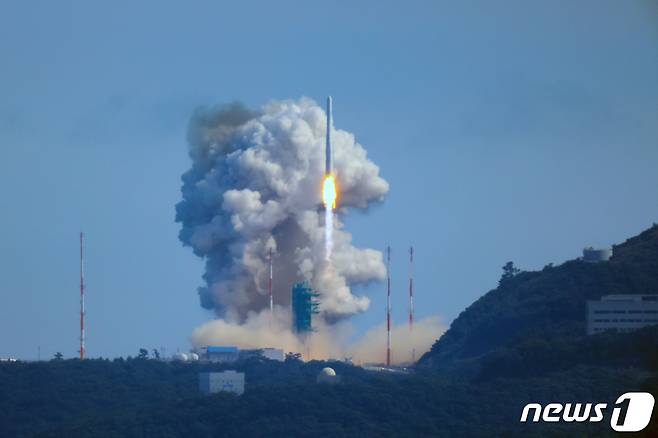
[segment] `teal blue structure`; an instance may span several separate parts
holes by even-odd
[[[292,290],[292,300],[293,328],[295,332],[301,334],[308,333],[313,331],[312,322],[312,316],[319,313],[319,303],[317,299],[319,294],[315,292],[307,281],[294,284]]]

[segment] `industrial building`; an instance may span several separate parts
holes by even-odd
[[[285,357],[284,351],[282,349],[272,348],[264,348],[260,349],[239,349],[239,359],[243,360],[251,358],[259,357],[277,361],[284,361]]]
[[[583,255],[582,260],[586,262],[592,263],[596,263],[600,262],[607,261],[611,258],[613,252],[611,248],[596,249],[592,247],[588,247],[583,249]]]
[[[244,393],[245,374],[231,370],[220,372],[207,372],[199,373],[199,389],[201,393],[208,394],[216,393],[221,391],[232,392],[240,395]]]
[[[240,349],[235,346],[207,346],[198,350],[200,354],[201,359],[211,362],[222,363],[230,363],[255,357],[261,357],[272,360],[280,361],[284,361],[285,357],[283,349],[272,348],[252,349]]]
[[[234,346],[206,346],[202,351],[202,357],[206,360],[213,362],[224,363],[237,361],[239,357],[239,351],[238,347]]]
[[[263,357],[271,360],[280,361],[284,361],[285,357],[284,352],[282,349],[270,348],[265,348],[260,350],[262,358]]]
[[[658,324],[658,295],[607,295],[598,300],[591,300],[587,302],[587,334],[589,335],[608,330],[612,330],[622,332],[629,332],[650,325]]]
[[[292,291],[292,300],[293,330],[297,333],[302,334],[311,332],[313,330],[312,323],[312,316],[319,313],[318,307],[319,305],[317,298],[319,294],[315,292],[307,281],[294,284]]]

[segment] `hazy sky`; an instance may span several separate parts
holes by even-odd
[[[328,2],[277,1],[207,2],[1,2],[0,16],[0,357],[36,358],[39,344],[44,358],[60,351],[68,357],[76,355],[78,332],[78,233],[81,228],[88,234],[88,353],[92,356],[135,355],[139,347],[187,348],[190,331],[213,315],[199,307],[196,289],[201,284],[202,262],[178,241],[173,205],[180,200],[180,176],[189,166],[185,137],[188,119],[194,108],[239,99],[254,107],[273,99],[334,96],[335,126],[355,133],[392,187],[385,204],[346,220],[357,244],[381,249],[389,242],[393,248],[394,320],[406,320],[406,250],[411,241],[416,247],[417,317],[439,314],[447,323],[498,282],[501,266],[510,259],[523,269],[537,269],[578,256],[583,246],[617,243],[658,221],[658,2],[650,0],[530,1],[412,1]],[[383,284],[365,290],[373,300],[370,312],[353,319],[359,331],[382,321],[385,301]]]

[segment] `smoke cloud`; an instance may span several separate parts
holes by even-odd
[[[395,364],[412,362],[413,350],[415,350],[415,360],[419,359],[425,352],[429,351],[433,343],[446,331],[446,327],[442,324],[437,316],[432,316],[414,322],[413,333],[412,335],[407,324],[394,325],[391,332],[393,345],[391,355],[391,361]],[[348,347],[346,355],[351,356],[355,363],[383,363],[386,346],[386,325],[382,324],[369,330],[355,343]]]
[[[280,348],[287,352],[298,352],[302,354],[305,360],[316,359],[342,359],[345,355],[343,347],[351,334],[351,328],[349,324],[339,322],[335,324],[330,325],[321,319],[314,321],[315,331],[310,333],[303,339],[299,338],[291,329],[291,315],[288,308],[276,307],[274,314],[274,320],[270,318],[269,309],[258,313],[250,312],[246,319],[241,323],[234,323],[221,319],[208,322],[195,330],[192,335],[191,340],[195,348],[211,345],[236,345],[246,349],[256,349],[266,347]]]
[[[351,209],[365,209],[374,202],[382,201],[389,188],[388,184],[379,174],[379,168],[368,158],[365,150],[350,133],[339,129],[333,131],[334,168],[339,187],[339,209],[335,220],[331,263],[325,259],[324,236],[324,215],[320,212],[322,179],[324,174],[324,141],[327,127],[324,110],[310,99],[303,98],[298,100],[274,101],[255,111],[236,103],[216,108],[199,109],[191,119],[188,132],[189,152],[193,166],[183,175],[182,200],[176,207],[176,220],[181,223],[180,240],[206,261],[204,285],[198,290],[202,307],[214,310],[221,319],[199,328],[195,334],[197,340],[211,327],[225,333],[232,333],[244,340],[251,339],[247,327],[261,327],[261,311],[267,307],[268,249],[274,249],[274,301],[283,309],[289,308],[291,284],[307,279],[320,295],[320,320],[336,321],[366,310],[369,305],[369,298],[352,294],[352,286],[385,279],[385,268],[380,251],[353,247],[350,234],[344,230],[340,218]],[[255,330],[262,337],[257,343],[261,346],[268,341],[266,330]]]
[[[320,319],[316,325],[316,330],[305,340],[299,339],[291,330],[291,316],[287,308],[276,308],[274,321],[270,319],[269,310],[264,310],[259,313],[251,312],[242,324],[233,323],[220,319],[208,322],[195,330],[192,335],[192,344],[197,348],[209,345],[237,345],[243,348],[261,348],[265,346],[280,348],[287,352],[301,352],[305,360],[316,359],[340,359],[351,357],[355,364],[374,363],[383,363],[385,359],[386,343],[386,325],[382,324],[371,329],[354,342],[350,342],[353,332],[350,324],[344,321],[329,325]],[[445,331],[446,327],[441,324],[438,317],[429,317],[418,321],[414,325],[413,335],[411,335],[407,324],[393,325],[392,330],[393,347],[391,360],[393,364],[412,363],[412,350],[415,349],[415,359],[420,358]]]
[[[385,279],[386,271],[381,251],[353,247],[351,235],[343,229],[341,218],[352,209],[367,209],[371,203],[382,201],[390,187],[351,133],[335,128],[332,132],[335,177],[338,184],[338,209],[334,218],[331,257],[327,259],[325,245],[325,214],[321,208],[325,158],[326,114],[314,101],[304,98],[295,101],[274,101],[255,111],[236,103],[198,110],[191,119],[188,130],[189,152],[193,166],[183,175],[182,200],[176,207],[176,220],[181,223],[180,240],[206,261],[203,286],[198,291],[202,307],[214,310],[218,317],[193,331],[191,342],[196,347],[211,345],[236,345],[242,348],[274,347],[303,354],[305,359],[352,358],[356,363],[383,362],[386,342],[385,325],[377,326],[351,345],[352,329],[346,318],[369,308],[369,298],[352,294],[352,286]],[[393,327],[393,362],[411,362],[413,347],[419,358],[445,330],[437,318],[428,318],[415,323],[412,341],[407,324]],[[307,279],[319,294],[320,313],[313,321],[315,331],[300,339],[291,329],[290,298],[292,284]],[[274,315],[270,316],[268,294],[268,254],[270,247],[274,253]]]

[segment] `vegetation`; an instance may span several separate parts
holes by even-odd
[[[519,425],[518,420],[522,407],[528,402],[560,399],[574,401],[594,399],[613,403],[610,395],[641,388],[641,383],[627,369],[585,365],[534,377],[497,377],[478,382],[447,378],[439,374],[397,375],[368,373],[359,368],[339,363],[331,363],[343,380],[339,385],[317,385],[314,378],[325,363],[275,362],[264,360],[239,363],[237,368],[247,373],[247,390],[243,396],[228,394],[201,396],[197,390],[197,373],[202,370],[225,368],[195,363],[166,363],[154,360],[126,360],[76,360],[7,364],[0,367],[0,381],[4,392],[0,402],[0,425],[4,436],[79,437],[140,436],[160,437],[263,436],[491,436],[492,433],[522,436],[542,429],[536,425]],[[607,424],[570,427],[569,431],[606,435]],[[565,430],[558,425],[550,430]]]
[[[575,259],[556,267],[549,265],[539,272],[515,272],[511,262],[505,266],[499,287],[489,292],[476,301],[455,319],[448,330],[419,362],[419,367],[447,370],[477,372],[473,367],[481,365],[480,358],[497,351],[513,349],[524,343],[550,341],[560,339],[564,342],[570,342],[585,337],[585,324],[586,302],[610,294],[658,294],[658,226],[654,226],[643,233],[614,248],[614,255],[610,262],[588,263]]]
[[[645,328],[633,333],[603,333],[592,336],[584,336],[585,301],[613,293],[658,293],[658,227],[654,227],[616,247],[611,262],[590,264],[575,260],[537,272],[519,272],[511,262],[505,266],[499,287],[477,300],[454,321],[450,329],[419,362],[415,373],[408,375],[373,373],[343,363],[303,362],[295,354],[287,354],[284,363],[254,358],[229,366],[247,374],[245,395],[220,394],[203,397],[197,390],[198,372],[228,369],[228,365],[200,363],[162,362],[144,348],[135,359],[52,360],[48,362],[0,363],[0,435],[15,437],[180,437],[251,436],[286,437],[329,436],[334,437],[459,436],[609,436],[612,432],[607,422],[595,423],[520,424],[519,419],[523,406],[531,402],[603,402],[612,405],[623,392],[646,390],[658,395],[658,326]],[[335,369],[342,382],[336,385],[316,385],[315,375],[327,365]],[[658,436],[655,419],[644,436]]]

